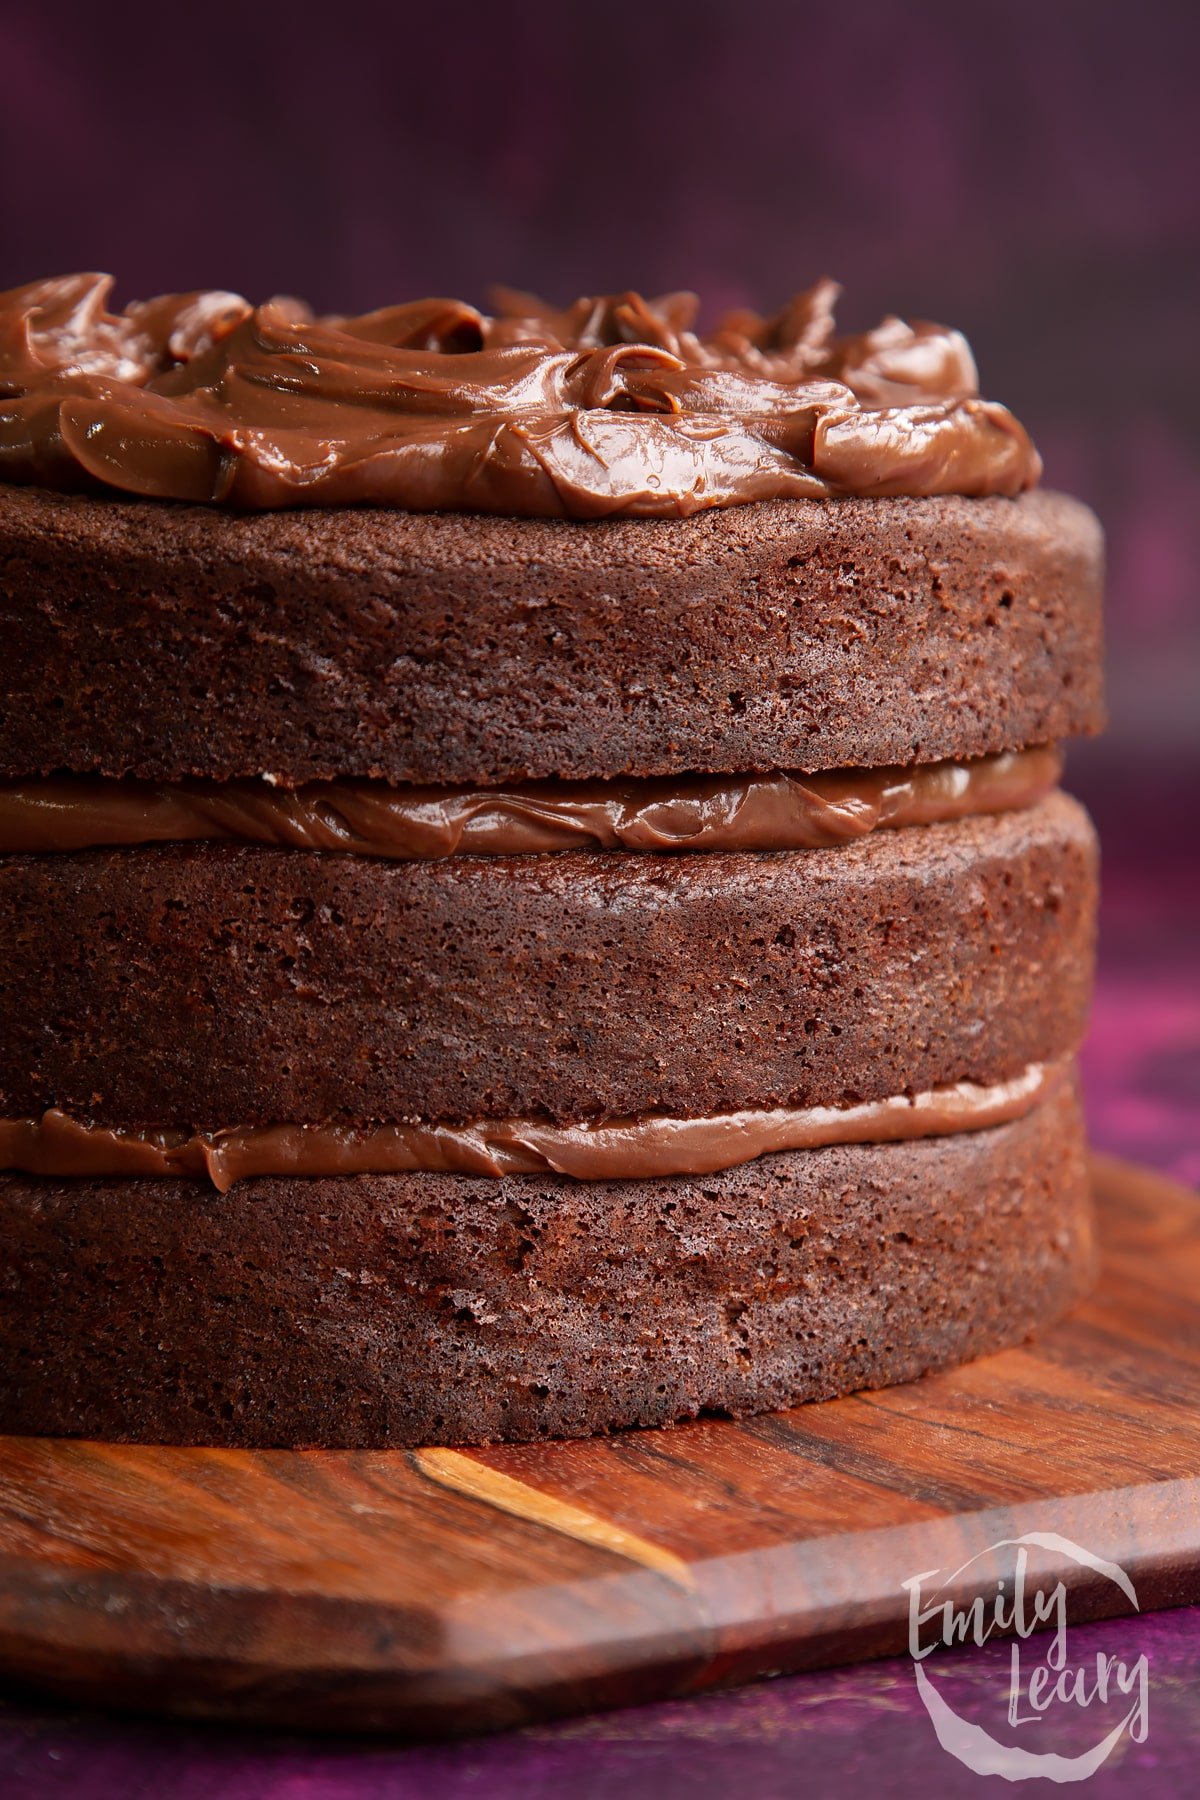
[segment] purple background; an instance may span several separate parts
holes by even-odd
[[[436,290],[481,300],[494,279],[566,299],[591,288],[694,286],[711,312],[746,301],[769,307],[826,271],[846,284],[845,323],[867,324],[887,310],[959,324],[975,346],[986,393],[1015,407],[1046,454],[1048,481],[1090,500],[1110,534],[1111,733],[1072,752],[1071,782],[1092,804],[1105,842],[1106,876],[1096,1022],[1086,1060],[1095,1141],[1196,1183],[1200,1178],[1200,948],[1196,830],[1200,735],[1200,327],[1200,7],[1150,0],[1010,0],[987,6],[944,0],[804,6],[795,0],[586,9],[562,4],[322,7],[174,8],[135,0],[112,9],[70,4],[0,14],[0,287],[77,267],[113,270],[122,299],[193,285],[301,293],[327,309],[359,309]],[[814,1795],[852,1791],[973,1793],[983,1785],[938,1753],[905,1665],[884,1664],[537,1732],[484,1745],[431,1751],[304,1745],[0,1708],[0,1792],[280,1796],[354,1800],[386,1794],[638,1795]],[[1080,1631],[1078,1644],[1152,1655],[1151,1738],[1097,1778],[1092,1792],[1189,1792],[1200,1725],[1200,1619],[1180,1613]],[[959,1679],[994,1684],[995,1669],[968,1658]]]

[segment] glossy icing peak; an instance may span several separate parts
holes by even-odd
[[[62,488],[101,487],[145,497],[259,509],[360,504],[547,517],[676,516],[768,498],[852,495],[1014,495],[1037,484],[1042,464],[1023,427],[1003,406],[980,398],[972,353],[957,330],[888,318],[870,332],[838,336],[833,316],[837,285],[822,280],[771,318],[734,312],[707,335],[695,330],[697,299],[688,293],[648,300],[635,293],[582,299],[563,311],[504,290],[491,316],[461,301],[431,298],[354,317],[317,317],[299,300],[278,298],[259,306],[220,291],[165,296],[110,312],[111,277],[81,274],[34,283],[0,295],[0,479]]]

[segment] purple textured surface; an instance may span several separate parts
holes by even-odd
[[[1197,817],[1200,779],[1194,765],[1125,791],[1101,786],[1088,794],[1102,840],[1100,956],[1091,1027],[1083,1058],[1090,1136],[1094,1146],[1163,1172],[1188,1185],[1200,1187],[1200,850],[1191,823]]]
[[[398,1747],[289,1739],[155,1724],[133,1724],[31,1709],[0,1713],[0,1792],[17,1800],[44,1800],[70,1793],[100,1800],[422,1800],[505,1800],[609,1799],[652,1800],[827,1800],[854,1794],[972,1796],[993,1788],[940,1749],[916,1694],[911,1663],[888,1660],[650,1708],[635,1709],[463,1744]],[[1195,1747],[1200,1740],[1200,1608],[1079,1626],[1070,1636],[1070,1659],[1087,1662],[1099,1652],[1129,1660],[1145,1653],[1149,1671],[1149,1731],[1141,1745],[1124,1740],[1086,1788],[1098,1800],[1130,1793],[1149,1800],[1194,1793]],[[1008,1647],[993,1644],[938,1667],[937,1685],[961,1715],[996,1732],[1008,1678]],[[1078,1755],[1103,1735],[1094,1712],[1055,1724],[1053,1750]]]
[[[0,20],[0,157],[11,178],[0,197],[0,286],[73,267],[113,268],[125,296],[196,284],[306,293],[321,305],[353,309],[433,290],[479,297],[490,278],[541,287],[560,299],[590,287],[695,285],[713,304],[772,303],[826,269],[847,282],[849,325],[891,308],[961,324],[977,349],[988,392],[1012,404],[1038,437],[1051,483],[1081,494],[1100,510],[1111,544],[1112,732],[1072,757],[1071,782],[1095,810],[1105,847],[1101,975],[1085,1069],[1094,1142],[1192,1183],[1200,1179],[1200,857],[1193,840],[1200,744],[1200,506],[1200,361],[1195,352],[1200,266],[1200,110],[1194,102],[1200,10],[1159,0],[1131,9],[1112,0],[1012,0],[997,10],[946,0],[851,0],[830,10],[764,0],[749,15],[710,0],[673,0],[626,18],[530,0],[514,11],[464,0],[450,14],[365,0],[343,24],[300,3],[192,17],[144,0],[110,11],[65,0],[53,8],[8,8]],[[375,1800],[376,1796],[725,1796],[977,1793],[985,1784],[939,1750],[905,1660],[778,1681],[755,1688],[458,1746],[422,1748],[302,1743],[0,1704],[0,1795],[21,1800],[71,1793],[99,1800]],[[1145,1744],[1123,1743],[1088,1791],[1158,1797],[1193,1792],[1200,1730],[1200,1609],[1073,1630],[1072,1657],[1149,1655],[1151,1728]],[[1003,1647],[942,1662],[965,1710],[993,1708],[1008,1656]]]

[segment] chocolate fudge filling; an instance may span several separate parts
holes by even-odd
[[[0,1119],[0,1167],[43,1176],[207,1177],[221,1193],[246,1176],[318,1176],[429,1171],[489,1176],[556,1173],[584,1180],[641,1178],[717,1172],[770,1153],[842,1144],[891,1142],[983,1129],[1021,1118],[1053,1090],[1071,1067],[1070,1058],[1052,1063],[1030,1065],[1011,1080],[985,1085],[964,1081],[923,1092],[849,1105],[738,1111],[698,1118],[649,1115],[638,1118],[586,1120],[567,1125],[516,1119],[447,1123],[419,1120],[364,1128],[301,1124],[230,1128],[209,1133],[163,1130],[139,1131],[91,1124],[53,1108],[37,1119]]]
[[[1057,784],[1063,764],[1057,747],[1045,746],[981,759],[908,768],[861,769],[810,775],[788,773],[568,783],[545,781],[498,789],[398,788],[379,782],[346,780],[315,783],[290,790],[262,781],[165,783],[62,777],[0,785],[0,853],[36,853],[183,841],[223,840],[423,861],[455,854],[509,855],[571,849],[649,851],[778,851],[838,845],[873,832],[1029,807]]]

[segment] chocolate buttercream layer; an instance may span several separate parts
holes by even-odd
[[[266,1445],[380,1446],[573,1436],[721,1411],[739,1415],[894,1382],[1020,1341],[1064,1312],[1092,1279],[1093,1224],[1079,1107],[1067,1082],[1011,1125],[916,1142],[846,1146],[771,1155],[710,1176],[591,1182],[544,1174],[485,1181],[450,1173],[248,1180],[224,1197],[185,1179],[133,1181],[0,1176],[0,1239],[6,1247],[0,1297],[0,1431],[91,1435],[125,1441]]]
[[[1096,875],[1095,839],[1082,808],[1057,791],[1026,810],[875,834],[833,850],[679,856],[590,853],[402,862],[234,845],[185,845],[0,858],[0,935],[12,950],[0,969],[0,1117],[36,1116],[52,1106],[106,1125],[268,1126],[284,1119],[352,1125],[409,1118],[570,1121],[599,1116],[714,1114],[752,1108],[843,1105],[970,1080],[987,1085],[1074,1050],[1083,1032],[1091,974]]]
[[[557,1173],[585,1181],[713,1173],[769,1153],[850,1143],[891,1142],[991,1127],[1022,1116],[1049,1093],[1068,1071],[1064,1063],[1031,1066],[1008,1081],[985,1086],[966,1081],[920,1094],[833,1107],[748,1110],[709,1117],[600,1118],[560,1126],[536,1120],[471,1121],[462,1125],[424,1119],[369,1128],[299,1124],[222,1129],[210,1134],[105,1128],[52,1109],[38,1119],[0,1119],[0,1168],[47,1176],[206,1177],[221,1193],[247,1177],[348,1175],[423,1171],[460,1173],[496,1178],[512,1174]]]
[[[383,783],[329,782],[286,791],[265,782],[165,784],[64,777],[0,785],[0,853],[42,853],[112,845],[221,840],[403,859],[427,859],[457,854],[512,855],[580,848],[609,850],[764,851],[832,846],[881,830],[1003,811],[1033,804],[1057,783],[1063,762],[1057,748],[1048,746],[971,762],[800,776],[790,773],[594,783],[542,783],[506,790],[398,789]]]
[[[990,755],[1098,729],[1103,719],[1100,674],[1101,536],[1093,515],[1074,501],[1038,492],[1012,500],[903,499],[767,502],[676,520],[563,521],[406,514],[375,509],[238,516],[210,508],[158,506],[0,486],[0,780],[84,772],[151,780],[277,778],[284,787],[347,777],[450,786],[575,779],[901,766]]]
[[[937,325],[888,318],[872,332],[838,337],[833,324],[837,285],[823,281],[771,319],[736,313],[705,338],[693,331],[697,301],[685,293],[650,302],[633,293],[584,300],[559,313],[517,294],[496,318],[456,300],[429,299],[352,318],[315,318],[301,302],[279,299],[259,307],[221,291],[167,296],[110,313],[111,277],[79,274],[0,293],[0,479],[67,487],[96,484],[147,497],[260,508],[368,503],[427,510],[586,519],[615,514],[668,517],[768,498],[830,495],[1015,494],[1036,484],[1042,465],[1022,426],[1005,408],[979,398],[975,366],[962,334]]]

